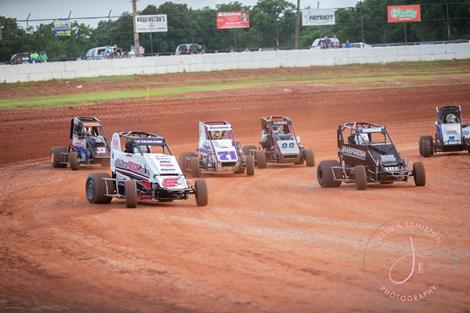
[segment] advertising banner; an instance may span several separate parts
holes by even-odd
[[[68,20],[55,20],[53,23],[53,34],[56,36],[63,37],[67,37],[71,36],[71,32],[70,21]]]
[[[248,28],[250,27],[249,16],[249,12],[218,12],[217,15],[217,29],[223,29],[244,28]]]
[[[420,22],[421,18],[420,5],[405,5],[387,6],[388,18],[388,23],[407,22]]]
[[[138,15],[134,18],[136,18],[136,32],[139,33],[163,32],[168,32],[167,17],[166,13],[161,15]]]
[[[302,10],[302,26],[312,26],[331,25],[335,25],[335,9],[310,9],[308,10]]]

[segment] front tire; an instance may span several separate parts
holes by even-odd
[[[266,168],[267,164],[266,159],[266,151],[264,150],[257,150],[256,155],[256,159],[258,168],[262,169]]]
[[[254,158],[253,156],[249,155],[247,156],[246,157],[246,170],[247,176],[253,176],[255,171]]]
[[[137,190],[136,181],[132,179],[131,180],[127,180],[125,183],[125,193],[126,207],[129,208],[136,208],[137,206]]]
[[[257,147],[253,145],[249,145],[247,146],[243,146],[242,149],[243,153],[247,156],[249,155],[253,155],[253,153],[256,153],[257,149]]]
[[[339,161],[333,160],[324,160],[319,163],[319,164],[317,168],[317,179],[320,186],[324,188],[334,187],[338,187],[341,185],[341,181],[337,180],[335,180],[333,173],[332,167],[339,167],[340,165]]]
[[[74,151],[73,151],[69,153],[69,161],[71,170],[79,170],[80,168],[80,162],[78,158],[78,153]]]
[[[361,165],[357,165],[353,167],[354,173],[354,179],[355,185],[357,190],[365,190],[367,187],[367,174],[365,166]]]
[[[65,147],[53,147],[51,150],[50,160],[51,162],[51,166],[54,168],[63,168],[67,167],[67,164],[62,162],[63,156],[66,152],[67,154],[67,148]]]
[[[199,166],[199,158],[197,157],[195,157],[190,159],[190,163],[191,173],[193,177],[197,178],[201,176],[201,170]]]
[[[432,156],[434,152],[433,145],[433,140],[432,136],[428,136],[430,135],[426,136],[421,136],[419,142],[419,149],[420,155],[424,157],[428,157]]]
[[[106,195],[108,190],[109,193],[114,193],[114,187],[112,182],[104,180],[104,178],[111,178],[108,173],[93,173],[88,175],[85,188],[87,199],[89,203],[98,204],[106,204],[111,202],[112,197]]]
[[[304,151],[304,155],[306,162],[306,166],[309,167],[313,167],[315,166],[314,155],[313,150],[309,149],[307,149]]]
[[[426,179],[425,170],[424,166],[422,162],[417,162],[413,164],[413,173],[414,181],[416,186],[425,186],[426,184]]]
[[[196,202],[197,206],[206,206],[208,203],[208,190],[206,182],[204,179],[197,179],[195,182],[195,192]]]
[[[178,155],[178,163],[183,173],[187,173],[189,168],[190,168],[189,163],[190,165],[190,158],[197,157],[197,155],[193,152],[184,152]]]

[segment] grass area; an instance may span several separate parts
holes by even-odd
[[[199,92],[221,91],[247,88],[276,86],[287,87],[300,83],[307,84],[321,84],[346,90],[365,90],[389,88],[403,88],[433,85],[445,85],[470,84],[470,60],[451,61],[410,62],[387,64],[371,64],[349,65],[332,67],[288,68],[261,70],[234,70],[208,73],[200,73],[135,76],[116,76],[53,81],[49,82],[9,84],[0,84],[0,90],[4,98],[0,102],[0,109],[19,107],[38,106],[53,106],[97,103],[106,101],[155,97],[173,96]],[[47,88],[69,84],[73,89],[65,89],[64,94],[37,97],[31,92],[25,94],[28,98],[16,98],[8,99],[9,94],[22,94],[26,89],[35,90],[29,87],[40,88],[42,83],[47,84]],[[85,93],[74,90],[73,85],[87,82],[100,91]]]
[[[243,88],[256,87],[257,84],[251,83],[244,84],[235,84],[215,85],[193,86],[171,87],[157,89],[129,90],[118,91],[73,94],[56,96],[51,96],[31,98],[18,99],[0,100],[0,108],[26,107],[29,106],[57,106],[69,104],[83,104],[114,100],[141,98],[160,96],[171,96],[188,93],[214,91],[220,91]]]

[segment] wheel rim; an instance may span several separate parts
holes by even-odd
[[[89,200],[93,200],[95,196],[95,187],[94,183],[92,179],[89,179],[87,185],[87,197]]]

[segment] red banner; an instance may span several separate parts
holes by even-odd
[[[221,12],[217,13],[217,29],[221,29],[242,28],[249,28],[250,26],[249,17],[249,13],[247,12]]]
[[[405,5],[387,6],[388,16],[388,23],[407,22],[420,22],[421,18],[420,5]]]

